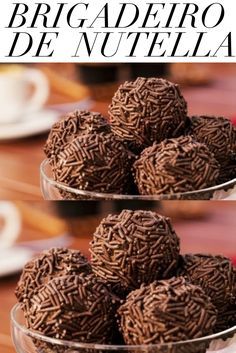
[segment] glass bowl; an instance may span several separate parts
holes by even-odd
[[[42,194],[45,200],[66,200],[87,199],[98,200],[100,199],[111,200],[178,200],[182,199],[189,200],[207,200],[211,199],[216,200],[224,200],[228,199],[232,200],[236,200],[236,178],[223,184],[208,188],[195,191],[185,192],[186,193],[155,195],[135,195],[113,194],[95,192],[77,189],[69,187],[62,183],[53,180],[52,171],[48,158],[41,163],[40,170],[40,181]]]
[[[13,342],[17,353],[88,353],[105,353],[118,352],[129,353],[133,352],[138,353],[200,353],[236,353],[236,326],[225,331],[209,336],[192,340],[184,341],[176,343],[161,344],[155,345],[141,345],[131,346],[91,344],[60,340],[47,337],[31,331],[25,327],[24,322],[25,322],[23,314],[19,304],[16,304],[11,311],[11,329]]]

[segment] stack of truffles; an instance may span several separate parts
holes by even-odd
[[[117,194],[166,195],[171,195],[203,189],[224,183],[236,177],[236,131],[230,121],[226,117],[210,116],[188,116],[187,104],[179,89],[178,85],[161,78],[145,78],[139,77],[135,81],[122,84],[115,93],[108,111],[109,118],[107,121],[101,114],[84,111],[77,111],[70,113],[59,122],[53,125],[45,146],[45,152],[51,165],[54,179],[58,182],[78,190]]]
[[[16,289],[16,295],[24,314],[28,329],[49,337],[77,342],[111,344],[142,345],[172,343],[204,337],[236,325],[236,271],[233,267],[230,260],[222,256],[198,254],[180,254],[180,241],[169,219],[154,212],[140,210],[136,211],[124,210],[119,214],[110,214],[101,221],[94,234],[90,249],[91,259],[90,263],[79,251],[55,248],[45,252],[26,264]],[[39,347],[43,344],[39,339],[34,343]],[[189,346],[186,353],[190,353]]]

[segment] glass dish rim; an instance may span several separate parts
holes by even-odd
[[[11,322],[15,327],[26,335],[40,340],[51,344],[70,347],[83,349],[106,350],[120,350],[125,351],[129,350],[133,351],[138,349],[139,350],[149,350],[154,348],[167,347],[175,347],[183,345],[208,342],[212,341],[215,339],[219,339],[230,334],[236,334],[236,325],[226,330],[210,335],[202,337],[189,340],[170,343],[161,344],[139,345],[113,345],[103,344],[87,343],[83,343],[65,340],[62,340],[45,336],[39,333],[34,332],[27,328],[23,325],[18,322],[16,318],[16,312],[20,309],[21,311],[20,303],[16,303],[12,308],[10,314]]]
[[[47,176],[45,172],[45,167],[49,165],[50,167],[49,159],[45,158],[40,165],[40,175],[51,185],[57,188],[59,188],[67,192],[74,194],[78,196],[85,196],[91,198],[102,199],[125,200],[151,200],[149,201],[156,200],[168,200],[172,199],[174,200],[178,200],[185,196],[187,197],[192,195],[201,194],[218,191],[231,186],[233,187],[236,183],[236,178],[221,184],[216,185],[212,187],[181,193],[172,194],[152,195],[139,195],[119,194],[103,193],[91,191],[76,189],[72,188],[54,180]]]

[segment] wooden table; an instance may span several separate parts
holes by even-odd
[[[181,248],[182,252],[205,252],[220,253],[232,257],[236,257],[236,239],[235,235],[236,223],[235,212],[236,214],[236,203],[232,202],[201,202],[187,201],[186,209],[195,208],[205,210],[201,219],[191,219],[187,220],[175,219],[174,224],[175,229],[181,240],[182,245]],[[44,202],[40,204],[18,204],[24,217],[23,227],[19,242],[36,239],[42,239],[46,237],[53,237],[66,229],[65,223],[53,215],[49,215],[45,211],[50,211],[52,206],[48,203]],[[18,279],[18,275],[5,278],[0,278],[0,353],[11,353],[15,352],[10,337],[10,311],[12,307],[16,302],[14,291]],[[87,227],[81,233],[81,237],[72,238],[70,247],[79,249],[83,252],[88,255],[88,244],[95,228],[96,220],[92,217],[90,222],[86,222]],[[86,207],[82,201],[77,207]],[[168,215],[168,209],[165,204],[163,208]],[[46,230],[45,224],[51,224]]]
[[[44,158],[43,147],[47,135],[43,135],[4,143],[0,143],[0,198],[11,199],[28,199],[37,200],[42,199],[41,193],[39,187],[39,165]],[[235,92],[236,90],[236,64],[213,64],[207,67],[210,80],[209,86],[183,87],[183,92],[185,97],[188,102],[188,110],[190,115],[203,113],[205,114],[222,115],[231,117],[236,114]],[[48,104],[63,102],[68,102],[68,98],[64,94],[59,95],[52,91]],[[95,102],[91,110],[99,111],[107,116],[107,110],[108,102]]]

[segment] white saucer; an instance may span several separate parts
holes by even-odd
[[[30,136],[43,133],[49,131],[53,123],[57,121],[61,114],[54,110],[45,109],[37,112],[32,113],[28,116],[25,117],[25,118],[14,123],[4,124],[0,124],[0,140],[4,141],[5,140],[16,139]]]
[[[1,250],[0,251],[0,277],[2,277],[14,274],[20,272],[24,266],[26,262],[30,260],[33,256],[34,252],[28,249],[21,247],[14,246],[7,249]]]

